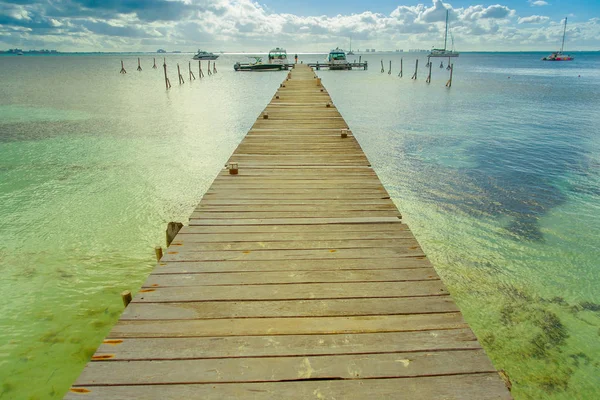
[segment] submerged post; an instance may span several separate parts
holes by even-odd
[[[403,58],[401,58],[400,63],[400,71],[398,76],[401,77],[403,77]]]
[[[199,78],[205,77],[204,76],[204,74],[202,70],[201,64],[201,60],[199,60]]]
[[[157,69],[156,60],[154,57],[153,61],[154,59],[154,63],[152,68],[155,69]]]
[[[213,73],[217,74],[215,73],[217,73],[216,62],[213,62]]]
[[[167,70],[166,59],[165,57],[163,65],[164,71],[165,80],[166,88],[167,90],[171,88],[171,85],[167,75]]]
[[[167,226],[166,233],[166,241],[167,247],[169,247],[177,234],[183,226],[183,224],[179,222],[169,222]]]
[[[418,58],[416,61],[415,67],[415,71],[412,77],[410,78],[414,80],[418,79],[417,78],[418,66]]]
[[[189,70],[189,78],[191,82],[192,78],[195,80],[196,79],[194,74],[193,73],[191,69],[191,61],[190,61],[188,66]]]
[[[208,62],[207,71],[208,75],[212,75],[210,65],[210,60],[208,60]]]
[[[429,63],[429,69],[428,76],[426,80],[426,83],[430,83],[431,81],[432,67],[432,63]]]
[[[155,249],[155,253],[157,261],[159,261],[161,260],[163,256],[163,252],[162,247],[158,246],[156,246]]]
[[[451,87],[452,83],[453,71],[453,64],[451,64],[450,71],[450,75],[449,79],[446,84],[446,87]]]
[[[392,62],[390,59],[389,66],[388,75],[391,75],[392,63]]]
[[[182,76],[180,71],[180,67],[178,63],[177,62],[177,67],[179,79],[179,83],[182,84],[184,83],[184,80]]]
[[[384,68],[383,59],[381,59],[381,73],[384,73],[385,72]]]
[[[121,74],[125,74],[126,72],[125,68],[124,67],[123,61],[121,59],[121,67],[122,67],[120,71]]]
[[[137,71],[141,71],[140,72],[142,71],[141,62],[140,64],[140,59],[138,56],[138,64]]]
[[[127,307],[128,305],[132,300],[132,295],[130,291],[128,290],[121,292],[121,296],[124,306]]]

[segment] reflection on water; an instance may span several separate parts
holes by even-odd
[[[599,56],[585,53],[567,66],[539,65],[537,54],[462,54],[456,62],[453,89],[443,87],[449,71],[434,68],[432,84],[406,78],[407,65],[414,65],[414,55],[365,55],[372,67],[369,71],[320,71],[323,81],[400,209],[496,365],[510,374],[516,399],[567,399],[600,397],[600,299],[598,270],[600,225],[600,140],[595,133],[600,94],[593,89],[600,81],[594,68]],[[1,58],[0,119],[0,267],[3,302],[0,318],[0,368],[4,374],[0,398],[60,398],[123,310],[119,292],[138,288],[153,266],[153,246],[162,244],[165,225],[170,221],[185,221],[216,174],[270,98],[286,73],[233,73],[234,56],[221,56],[218,74],[165,91],[160,69],[119,75],[120,56]],[[392,59],[393,74],[379,74],[379,58]],[[405,78],[397,77],[400,56],[404,56]],[[166,62],[184,64],[188,57],[183,55]],[[142,63],[152,64],[152,57],[142,57]]]

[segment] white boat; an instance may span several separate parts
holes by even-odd
[[[277,48],[271,50],[268,55],[268,64],[275,65],[283,65],[287,68],[288,61],[287,57],[287,53],[285,49],[277,47]]]
[[[428,54],[428,58],[435,57],[458,57],[459,53],[452,50],[447,49],[448,27],[448,21],[449,11],[447,8],[446,15],[445,27],[444,48],[442,49],[435,49],[437,48],[432,49],[430,53]]]
[[[216,60],[219,56],[213,53],[200,50],[198,50],[198,51],[193,57],[194,60]]]
[[[566,32],[567,21],[567,17],[565,17],[564,29],[563,34],[562,43],[560,51],[552,53],[552,54],[546,57],[542,58],[543,61],[571,61],[575,58],[574,57],[569,55],[563,54],[565,40]]]
[[[330,51],[327,60],[328,66],[330,70],[349,70],[352,68],[346,57],[346,53],[341,49],[337,48]]]

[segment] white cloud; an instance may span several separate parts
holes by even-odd
[[[548,2],[547,2],[543,0],[529,0],[529,2],[531,5],[532,6],[543,6],[548,5]]]
[[[536,24],[543,23],[549,21],[550,18],[546,16],[532,15],[533,16],[519,18],[518,21],[519,24]]]

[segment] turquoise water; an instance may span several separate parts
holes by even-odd
[[[434,65],[432,83],[427,86],[423,56],[417,82],[410,80],[416,55],[404,54],[404,78],[398,76],[400,54],[368,56],[369,71],[319,71],[323,81],[369,157],[379,175],[498,368],[506,370],[512,380],[515,399],[587,399],[600,397],[600,200],[600,139],[596,122],[600,111],[600,54],[582,52],[572,63],[541,63],[539,54],[481,54],[463,54],[456,62],[453,88],[444,88],[449,72]],[[143,72],[136,72],[137,56],[82,55],[45,57],[0,57],[0,250],[0,292],[4,295],[0,318],[0,399],[60,399],[123,310],[119,293],[127,289],[137,290],[154,265],[153,246],[163,244],[166,222],[184,221],[280,83],[285,73],[233,73],[232,64],[242,56],[223,56],[216,62],[220,73],[192,83],[176,84],[175,61],[187,71],[188,55],[168,59],[172,90],[165,92],[161,69],[152,69],[152,56],[142,55]],[[128,74],[118,74],[123,57]],[[388,60],[392,59],[394,73],[387,75]],[[384,58],[386,73],[380,74],[380,58]],[[309,62],[322,57],[303,56]]]

